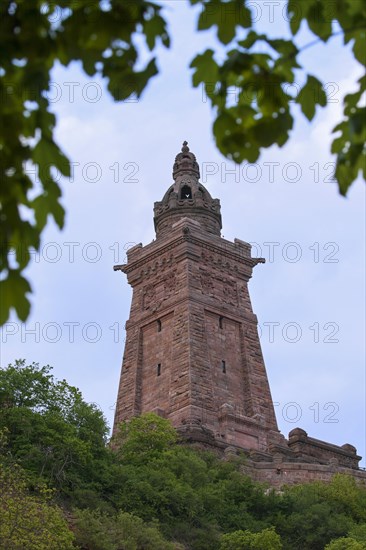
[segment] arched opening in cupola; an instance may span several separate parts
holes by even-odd
[[[187,185],[184,185],[181,190],[181,200],[184,199],[182,200],[192,199],[192,192],[191,188]]]

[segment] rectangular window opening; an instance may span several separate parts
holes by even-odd
[[[224,320],[223,316],[220,316],[219,319],[219,328],[222,329],[223,329],[223,318]]]
[[[222,372],[225,373],[226,373],[226,363],[223,359],[222,361]]]
[[[160,332],[161,332],[162,326],[161,320],[159,318],[157,321],[157,331]]]
[[[157,366],[157,376],[160,376],[161,374],[161,366],[160,362]]]

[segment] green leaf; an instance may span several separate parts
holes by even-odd
[[[279,58],[275,62],[272,73],[284,78],[286,82],[293,83],[295,80],[295,76],[294,69],[300,67],[293,59]]]
[[[331,147],[331,152],[334,154],[340,153],[342,150],[344,146],[344,141],[342,137],[339,137],[333,140]]]
[[[364,0],[346,0],[346,9],[349,14],[357,17],[358,18],[362,15],[365,19],[366,17],[366,8]]]
[[[34,210],[37,227],[41,230],[45,227],[49,215],[52,215],[56,223],[60,229],[63,227],[64,223],[65,212],[64,209],[58,200],[58,195],[48,191],[43,194],[37,197],[33,200],[31,204]]]
[[[280,141],[282,145],[284,137],[286,139],[288,134],[287,130],[288,128],[282,125],[280,121],[277,118],[267,117],[258,121],[253,128],[253,134],[259,144],[264,147],[269,147],[276,143]]]
[[[309,4],[306,18],[308,25],[312,32],[321,38],[324,42],[328,40],[332,33],[332,20],[330,16],[325,11],[325,6],[317,0],[315,0],[311,5],[309,0]]]
[[[198,20],[198,30],[207,30],[213,26],[217,26],[217,34],[219,39],[223,44],[227,44],[232,41],[236,33],[236,26],[240,26],[246,28],[250,27],[252,23],[251,14],[250,10],[246,7],[244,0],[230,0],[226,2],[219,0],[210,0],[202,4],[202,11]]]
[[[333,133],[341,131],[341,135],[335,138],[332,144],[331,151],[337,155],[335,175],[339,188],[340,193],[345,196],[349,188],[362,172],[365,178],[366,166],[366,153],[364,148],[364,144],[366,139],[366,133],[365,108],[356,111],[350,118],[343,121],[333,129]]]
[[[21,274],[19,270],[9,270],[7,278],[4,280],[0,281],[0,300],[1,304],[0,313],[0,325],[3,325],[8,320],[12,307],[16,310],[17,315],[20,320],[25,321],[29,315],[30,309],[30,303],[26,295],[26,294],[31,292],[31,288],[29,283]]]
[[[287,15],[290,21],[290,28],[293,35],[296,35],[300,27],[301,22],[304,15],[304,7],[306,10],[305,4],[299,0],[288,0],[287,9]]]
[[[335,177],[338,182],[339,191],[342,196],[345,196],[355,178],[350,166],[345,162],[341,155],[337,160],[336,168],[335,173]]]
[[[360,85],[360,86],[358,91],[354,93],[346,95],[344,98],[344,103],[345,107],[344,112],[348,116],[353,113],[359,103],[363,93],[364,93],[366,85],[366,76],[364,76],[358,81]]]
[[[226,136],[230,134],[230,132],[235,131],[236,127],[235,120],[229,113],[225,112],[219,114],[214,123],[213,128],[214,133],[217,139],[222,140]]]
[[[147,44],[150,50],[153,50],[156,44],[157,38],[161,38],[165,46],[169,46],[170,42],[169,37],[167,33],[166,24],[165,20],[159,15],[156,13],[153,17],[144,22],[143,27],[146,39]]]
[[[37,227],[41,230],[45,227],[48,218],[49,212],[49,206],[48,202],[47,197],[41,195],[33,200],[32,205],[34,210]]]
[[[42,137],[33,150],[32,154],[32,158],[35,164],[38,164],[40,172],[40,178],[42,181],[43,174],[48,174],[52,166],[56,167],[60,171],[62,175],[69,177],[71,176],[71,170],[70,163],[66,156],[61,151],[57,145],[52,140]]]
[[[105,69],[104,76],[108,77],[109,79],[108,89],[116,101],[122,101],[134,96],[140,97],[145,89],[150,79],[158,73],[155,61],[153,57],[142,71],[134,72],[127,69],[121,69],[120,66],[112,61]]]
[[[364,66],[366,66],[366,29],[360,29],[352,32],[352,36],[354,40],[353,48],[352,49],[354,53],[356,59]]]
[[[218,79],[218,66],[216,62],[213,57],[214,53],[212,49],[208,49],[202,54],[197,55],[192,61],[189,68],[194,68],[197,70],[193,73],[192,78],[193,86],[198,87],[200,83],[211,84],[215,85]]]
[[[290,56],[295,57],[299,52],[298,48],[296,46],[291,40],[287,40],[277,39],[276,40],[270,39],[269,41],[268,39],[268,44],[275,50],[282,55],[287,57]]]
[[[56,200],[54,200],[52,204],[51,213],[59,229],[62,229],[64,225],[65,213],[65,211],[62,205]]]
[[[316,104],[323,106],[325,106],[327,102],[326,95],[319,80],[313,76],[308,75],[307,81],[301,90],[295,101],[300,104],[302,111],[308,120],[312,120],[315,114],[316,110]]]
[[[135,86],[135,90],[138,98],[140,97],[145,89],[150,79],[157,74],[158,74],[158,70],[156,65],[155,58],[152,58],[143,71],[135,72],[134,76],[136,85]]]
[[[260,151],[258,143],[255,140],[250,128],[245,127],[246,120],[239,121],[233,116],[238,109],[233,108],[229,111],[222,112],[215,121],[213,126],[213,130],[218,148],[224,155],[238,163],[247,160],[250,162],[254,162],[258,159]]]
[[[354,114],[350,115],[349,119],[350,131],[349,133],[352,143],[360,143],[362,144],[366,142],[366,108],[358,108]]]
[[[242,52],[237,50],[233,50],[227,54],[228,56],[223,66],[223,72],[226,73],[232,72],[236,75],[240,75],[246,72],[254,71],[253,66],[257,60],[258,67],[260,64],[259,57],[267,54],[257,54]]]
[[[261,40],[265,40],[265,35],[258,35],[255,31],[251,30],[250,30],[247,36],[244,40],[238,42],[239,45],[246,49],[250,49],[257,41]]]

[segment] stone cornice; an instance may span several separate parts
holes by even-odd
[[[265,259],[247,257],[242,254],[230,250],[225,246],[220,246],[192,234],[188,228],[183,228],[182,234],[171,240],[159,246],[159,242],[155,241],[146,247],[151,246],[155,243],[154,250],[146,251],[146,248],[141,248],[137,258],[126,264],[115,265],[113,268],[115,271],[119,270],[126,274],[130,273],[135,270],[145,267],[147,263],[152,262],[160,258],[164,255],[176,249],[180,245],[186,242],[196,245],[215,254],[224,255],[226,258],[251,268],[255,267],[259,263],[264,263]],[[229,242],[232,247],[235,247],[235,244],[228,241],[223,242]]]

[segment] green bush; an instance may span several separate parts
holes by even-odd
[[[7,467],[0,464],[0,492],[1,496],[0,503],[0,550],[73,550],[74,535],[69,529],[61,510],[56,506],[50,503],[50,491],[44,488],[40,490],[38,495],[29,493],[24,473],[18,466]]]
[[[128,513],[121,511],[115,516],[106,515],[97,511],[83,510],[77,510],[75,514],[76,521],[75,526],[76,542],[84,548],[89,548],[93,550],[176,550],[183,548],[179,545],[165,540],[159,530],[157,525],[151,524],[146,524],[138,517]]]
[[[238,531],[221,536],[221,541],[220,550],[281,550],[282,548],[281,537],[272,529],[266,529],[257,533],[253,533],[249,531]]]

